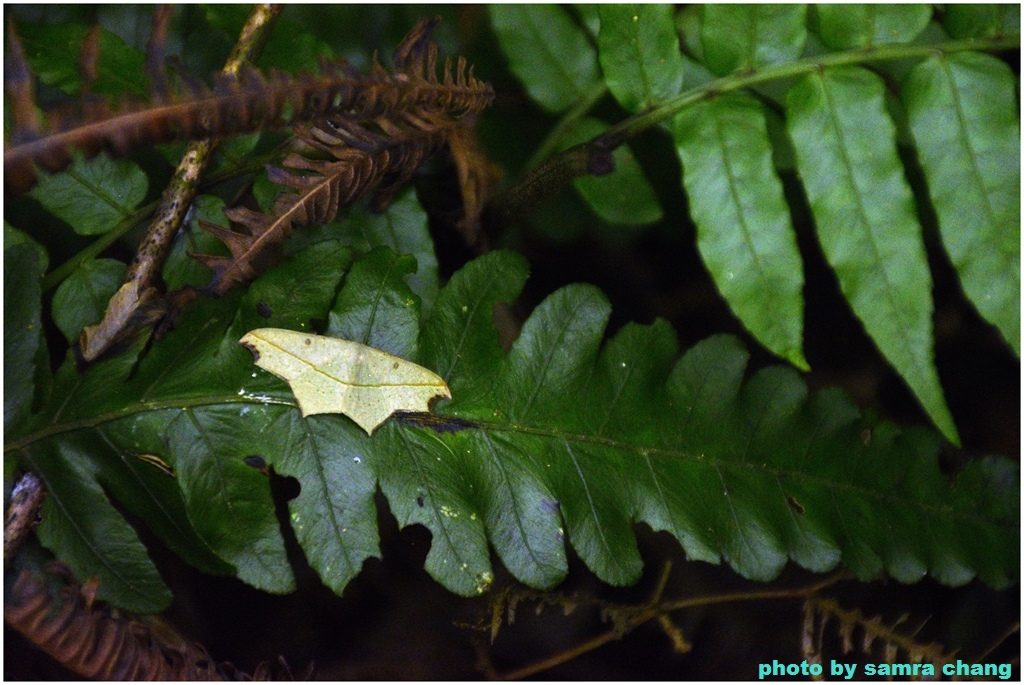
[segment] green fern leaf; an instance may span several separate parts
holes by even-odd
[[[676,337],[669,324],[627,325],[605,340],[610,304],[595,287],[562,288],[537,307],[509,352],[500,347],[492,320],[496,303],[514,301],[527,276],[524,260],[496,252],[466,265],[441,291],[424,213],[410,193],[377,218],[356,212],[343,223],[312,227],[284,246],[286,261],[239,294],[194,304],[168,336],[80,372],[68,358],[48,392],[48,355],[42,336],[40,270],[31,245],[5,244],[6,303],[5,416],[8,461],[40,473],[50,492],[39,537],[82,576],[100,575],[100,596],[137,612],[165,607],[170,597],[122,509],[128,511],[187,561],[209,573],[233,573],[256,588],[285,593],[295,586],[260,460],[299,480],[301,491],[288,505],[291,526],[311,566],[338,593],[379,550],[375,497],[382,491],[400,526],[422,523],[433,535],[426,569],[449,589],[467,596],[486,590],[493,578],[492,551],[515,577],[537,588],[550,588],[566,576],[568,544],[605,582],[630,584],[642,571],[633,528],[638,521],[674,536],[691,559],[728,564],[747,578],[772,579],[789,560],[818,573],[844,564],[864,580],[883,573],[908,583],[928,574],[951,586],[977,578],[999,588],[1019,580],[1019,466],[1007,458],[975,458],[952,479],[938,470],[936,433],[865,421],[841,391],[810,394],[793,369],[773,367],[745,375],[748,355],[735,337],[713,336],[678,356]],[[1020,144],[1012,76],[989,57],[953,54],[966,46],[945,42],[929,7],[814,7],[806,20],[821,39],[805,58],[804,8],[690,7],[675,14],[691,55],[677,63],[660,22],[657,46],[643,41],[641,27],[603,21],[600,8],[565,9],[500,6],[489,13],[510,69],[537,103],[560,118],[541,148],[551,152],[578,130],[604,126],[586,115],[609,92],[628,107],[654,106],[614,128],[628,138],[671,118],[703,258],[735,312],[763,344],[799,365],[802,310],[788,214],[767,156],[789,142],[766,137],[764,121],[782,102],[820,241],[855,312],[946,434],[955,436],[933,368],[930,287],[913,200],[895,147],[895,130],[879,79],[860,66],[906,61],[907,81],[885,83],[902,101],[913,137],[899,140],[920,159],[945,244],[969,299],[1013,341],[1013,300],[1019,301],[1019,266],[1013,271],[1013,209],[1019,213],[1019,165],[1007,163]],[[268,326],[321,331],[363,341],[438,371],[454,392],[429,415],[396,415],[369,437],[343,415],[302,417],[286,384],[258,369],[236,340],[251,329]],[[954,6],[937,10],[952,37],[991,37],[1019,33],[1019,10],[969,10]],[[768,322],[748,294],[730,292],[728,271],[762,255],[775,264],[756,280],[781,304]],[[66,51],[33,64],[72,91],[76,56]],[[662,180],[664,167],[646,176],[622,145],[612,182]],[[948,217],[957,202],[979,208],[981,237],[971,237]],[[587,202],[627,215],[635,224],[640,209],[596,190]],[[173,256],[164,274],[170,284],[194,283],[195,271]],[[972,42],[971,50],[994,50],[1014,44],[1012,39]],[[965,183],[955,199],[942,193],[957,172]],[[978,241],[980,257],[966,255],[960,237]],[[52,311],[76,314],[85,303],[55,304]],[[732,252],[739,226],[750,247]],[[641,208],[661,213],[652,191]],[[191,238],[182,235],[175,250],[181,258]],[[695,142],[721,131],[717,146]],[[680,81],[692,90],[666,99]],[[219,199],[196,206],[215,215]],[[909,325],[901,334],[884,317]],[[733,92],[753,88],[759,100]]]
[[[802,54],[807,40],[806,17],[807,10],[805,5],[708,4],[701,7],[701,42],[704,47],[704,60],[711,71],[720,75],[794,60]]]
[[[5,411],[4,420],[5,430],[9,431],[30,413],[32,403],[36,393],[34,379],[36,364],[41,351],[45,356],[45,347],[41,322],[40,253],[45,251],[30,242],[27,236],[24,242],[4,243],[4,377],[6,381],[4,396]]]
[[[964,53],[959,55],[934,57],[916,66],[904,81],[902,94],[946,249],[958,273],[966,295],[985,318],[997,326],[1016,353],[1020,355],[1020,128],[1015,114],[1016,98],[1014,77],[1005,63],[983,54]]]
[[[798,166],[815,218],[819,240],[849,302],[882,353],[901,374],[937,426],[953,441],[958,442],[957,431],[944,399],[933,361],[931,279],[912,196],[895,148],[895,127],[885,110],[883,80],[861,68],[838,68],[804,76],[787,94],[787,125],[797,153]]]
[[[81,47],[92,28],[84,24],[71,23],[41,24],[20,21],[15,28],[24,45],[32,71],[47,85],[57,88],[70,95],[78,95],[82,86],[82,78],[79,66]],[[149,88],[145,70],[145,58],[143,52],[129,45],[109,30],[100,29],[95,81],[90,86],[91,92],[107,95],[121,95],[127,93],[141,97],[147,96]]]
[[[638,112],[677,94],[682,86],[683,66],[672,15],[672,7],[667,5],[604,4],[600,6],[600,31],[598,37],[599,55],[603,74],[610,91],[626,110]]]
[[[492,24],[513,71],[536,102],[551,112],[561,112],[571,107],[586,96],[601,83],[596,49],[584,31],[574,23],[563,8],[553,5],[494,4],[489,7]]]
[[[943,26],[950,36],[958,39],[967,38],[985,38],[1020,33],[1020,6],[1011,4],[948,4],[944,8]]]
[[[406,276],[409,288],[420,298],[423,313],[429,312],[438,294],[438,264],[431,235],[428,229],[428,216],[418,202],[414,189],[410,188],[399,194],[384,212],[377,213],[365,211],[349,213],[330,233],[360,252],[366,252],[375,247],[388,247],[394,254],[411,256],[416,260],[417,268]]]
[[[75,436],[79,439],[31,447],[20,452],[19,461],[39,476],[47,493],[40,513],[46,524],[37,528],[38,539],[43,545],[72,559],[76,570],[82,577],[97,576],[102,580],[98,595],[132,611],[154,613],[164,610],[170,604],[171,596],[136,533],[123,517],[113,508],[102,489],[94,471],[101,460],[111,458],[113,450],[104,455],[98,444],[105,436],[99,430],[97,436]],[[173,499],[151,500],[146,515],[147,524],[157,519],[155,511],[173,511]],[[85,444],[76,447],[75,442],[84,440]]]
[[[1013,154],[1019,147],[1019,129],[1014,116],[1012,76],[992,58],[962,55],[964,44],[944,43],[936,56],[921,49],[944,39],[928,5],[874,6],[820,5],[812,8],[708,5],[676,12],[676,24],[690,53],[705,63],[699,66],[684,54],[673,75],[664,54],[656,70],[650,53],[638,52],[641,14],[601,9],[609,19],[599,43],[602,67],[611,91],[626,108],[653,102],[651,73],[665,82],[694,84],[690,90],[610,128],[626,138],[674,116],[677,149],[702,257],[724,298],[747,329],[771,351],[806,369],[800,346],[803,307],[800,272],[785,200],[780,203],[776,173],[765,169],[765,134],[733,134],[716,142],[696,134],[709,129],[725,93],[749,87],[768,105],[768,149],[778,170],[792,169],[792,147],[798,154],[797,173],[811,202],[819,239],[852,309],[882,353],[903,378],[937,427],[955,444],[959,439],[934,364],[930,275],[916,209],[929,200],[912,194],[897,146],[909,143],[901,113],[878,76],[856,64],[877,63],[884,73],[908,76],[901,89],[895,81],[889,86],[903,98],[945,244],[968,298],[1003,334],[1014,350],[1019,350],[1019,164]],[[621,179],[601,185],[601,179],[579,178],[574,183],[598,215],[617,224],[638,223],[640,193]],[[1019,11],[984,11],[954,6],[942,9],[942,18],[958,36],[1005,37],[1011,46],[1019,29]],[[576,129],[599,94],[581,91],[556,130],[555,140],[581,142],[564,131]],[[737,184],[735,163],[748,158],[762,163],[753,181]],[[968,201],[984,219],[964,231],[955,212]],[[515,53],[527,47],[502,43],[511,64],[536,58]],[[932,64],[946,64],[942,96],[937,82],[923,95],[924,81],[936,82],[938,70]],[[784,109],[789,139],[775,125],[773,103]],[[751,297],[755,282],[772,295],[763,307]],[[808,25],[821,39],[804,58]],[[730,161],[722,140],[743,140]],[[943,154],[950,135],[958,136],[956,155]],[[950,185],[967,171],[965,165],[973,165],[968,184]],[[710,77],[703,67],[726,77],[702,86]],[[584,21],[599,26],[603,23],[589,10]],[[782,249],[769,260],[764,249],[770,245]],[[901,123],[899,140],[890,109]],[[543,149],[560,149],[551,139]]]
[[[880,44],[910,42],[924,30],[932,15],[932,6],[924,4],[823,4],[814,6],[815,28],[823,44],[834,49],[860,48]]]
[[[114,229],[121,221],[127,218],[147,194],[148,180],[145,174],[134,162],[127,160],[112,160],[104,153],[85,161],[76,151],[74,163],[66,171],[56,174],[41,173],[39,183],[28,193],[49,211],[66,222],[80,235],[99,235]]]
[[[18,244],[27,244],[33,247],[37,251],[39,272],[45,274],[49,268],[49,256],[44,246],[26,233],[12,226],[5,219],[3,240],[4,250]]]
[[[675,140],[684,171],[683,178],[698,231],[698,248],[722,295],[756,338],[772,351],[803,369],[808,367],[802,353],[803,269],[781,183],[774,169],[765,118],[761,105],[750,97],[734,94],[711,100],[680,113],[675,120]]]
[[[92,259],[80,265],[57,289],[54,295],[52,306],[52,315],[55,323],[70,343],[74,343],[78,338],[83,328],[101,319],[110,299],[121,285],[127,267],[121,262],[110,259]]]
[[[441,292],[422,330],[402,325],[387,339],[378,332],[408,316],[400,307],[349,306],[374,293],[398,303],[412,294],[388,275],[406,268],[382,251],[362,256],[333,304],[336,285],[345,269],[336,244],[316,243],[257,280],[245,295],[197,303],[173,331],[135,360],[138,349],[79,374],[69,362],[58,377],[57,401],[9,439],[6,451],[53,481],[40,539],[80,572],[100,575],[102,596],[135,610],[154,610],[167,597],[97,482],[123,503],[129,500],[130,467],[150,469],[172,490],[129,507],[192,563],[201,563],[206,549],[235,567],[239,578],[268,591],[287,592],[293,585],[264,475],[246,463],[254,454],[301,483],[301,494],[288,504],[291,523],[312,567],[339,593],[369,557],[379,554],[374,496],[379,486],[400,525],[423,523],[434,535],[425,568],[443,585],[464,596],[484,592],[491,582],[490,548],[517,578],[535,587],[550,587],[565,577],[567,542],[600,578],[615,585],[635,582],[642,568],[632,525],[642,521],[677,538],[691,558],[728,563],[746,578],[773,579],[789,559],[818,572],[845,563],[862,579],[884,572],[910,583],[927,572],[952,585],[975,576],[1002,587],[1018,576],[1018,470],[1009,461],[993,459],[970,464],[951,487],[937,469],[935,433],[866,425],[842,393],[830,391],[811,397],[794,371],[769,367],[743,382],[747,354],[733,337],[712,337],[676,360],[676,339],[668,324],[628,325],[601,346],[611,307],[598,289],[581,285],[559,289],[535,310],[508,354],[499,347],[491,319],[495,302],[513,300],[526,277],[526,265],[516,256],[499,251],[468,264]],[[369,437],[347,417],[331,415],[302,418],[287,384],[254,367],[239,335],[265,323],[258,302],[299,329],[323,319],[361,340],[378,340],[389,352],[418,349],[418,361],[446,378],[454,398],[434,406],[435,416],[394,417]],[[170,465],[174,478],[120,455],[152,453]],[[333,272],[310,284],[311,264]],[[151,524],[169,514],[177,530]]]
[[[400,358],[413,359],[418,358],[417,339],[420,317],[420,301],[405,282],[405,275],[416,271],[416,260],[409,256],[396,256],[386,247],[378,247],[358,259],[346,277],[347,287],[343,290],[330,314],[326,335],[350,340],[382,350]]]

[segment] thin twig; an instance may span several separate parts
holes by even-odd
[[[500,676],[501,680],[519,680],[560,665],[616,639],[620,639],[640,625],[680,609],[739,601],[786,599],[802,599],[813,595],[819,591],[849,577],[848,573],[840,571],[810,585],[798,588],[731,593],[678,600],[659,601],[672,566],[669,562],[663,570],[650,602],[637,610],[622,624],[569,649]],[[635,610],[635,607],[617,607],[621,610]]]
[[[44,293],[54,289],[85,263],[96,257],[137,226],[150,219],[159,208],[160,201],[153,201],[132,211],[113,228],[43,277],[41,287]],[[199,186],[200,193],[225,181],[261,170],[265,167],[266,163],[281,156],[281,151],[288,145],[287,141],[259,156],[246,158],[243,162],[203,176]]]
[[[40,479],[30,472],[23,475],[12,490],[11,501],[7,511],[4,528],[4,565],[7,566],[25,539],[38,523],[39,517],[39,512],[45,493]]]
[[[673,564],[671,559],[666,559],[662,567],[661,573],[653,591],[650,602],[654,604],[660,603],[661,599],[670,576]]]
[[[742,601],[772,600],[781,599],[802,599],[812,595],[819,591],[836,583],[851,577],[847,572],[841,571],[830,575],[815,583],[806,587],[775,590],[767,590],[731,593],[671,601],[662,603],[658,608],[660,612],[672,612],[682,609],[708,605]]]
[[[156,287],[162,267],[169,253],[175,236],[180,228],[197,192],[199,182],[217,146],[215,138],[191,142],[162,197],[154,219],[136,254],[136,258],[126,273],[123,285],[112,298],[102,320],[97,324],[85,327],[80,338],[81,354],[86,361],[92,361],[111,348],[128,330],[132,321],[146,320],[145,310],[156,302],[160,295]],[[264,46],[282,6],[278,4],[261,4],[254,7],[222,70],[224,74],[237,75],[245,63],[254,61]]]
[[[991,51],[1017,49],[1020,45],[1020,35],[1002,37],[953,41],[945,43],[920,45],[891,44],[827,54],[767,67],[754,71],[728,75],[669,99],[652,109],[624,120],[609,129],[606,133],[620,136],[623,142],[651,127],[669,119],[683,109],[703,99],[773,81],[797,77],[831,67],[842,66],[853,66],[870,63],[909,59],[923,59],[934,55],[947,54],[968,51]]]

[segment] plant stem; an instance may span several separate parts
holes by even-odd
[[[553,153],[567,132],[597,104],[609,92],[606,84],[602,81],[588,93],[571,109],[564,115],[552,129],[524,167],[527,171],[538,166]]]
[[[631,117],[610,128],[604,135],[618,135],[626,140],[655,125],[673,116],[686,107],[703,99],[772,81],[799,76],[830,67],[856,65],[873,62],[921,58],[939,54],[948,54],[966,51],[989,51],[1019,48],[1020,35],[988,39],[975,39],[928,45],[885,45],[834,53],[763,68],[753,72],[731,74],[672,98],[651,110]]]
[[[157,210],[160,201],[154,201],[136,209],[123,219],[112,229],[43,277],[41,286],[44,293],[58,286],[84,263],[96,257],[139,224],[149,219]],[[288,143],[284,143],[272,151],[233,167],[203,176],[198,192],[202,192],[223,182],[242,175],[258,172],[268,162],[279,157],[279,151]]]
[[[45,492],[39,478],[31,472],[26,472],[19,480],[12,490],[10,503],[5,520],[4,531],[4,563],[5,569],[22,543],[38,522],[39,512]]]
[[[216,139],[210,138],[190,143],[161,199],[156,215],[125,276],[123,284],[111,299],[101,322],[83,328],[80,340],[82,356],[87,361],[95,360],[135,327],[151,323],[153,314],[148,312],[159,298],[156,283],[173,241],[197,193],[199,182],[218,144]],[[244,64],[255,59],[261,51],[281,10],[281,5],[262,4],[254,7],[221,72],[236,76]]]
[[[543,163],[537,158],[555,147],[555,134],[562,135],[558,127],[528,163],[528,172],[495,204],[499,206],[514,207],[517,213],[524,214],[541,198],[559,191],[578,177],[593,172],[580,162],[581,150],[598,149],[609,154],[619,145],[652,127],[669,119],[685,108],[707,98],[776,80],[796,77],[830,67],[905,59],[925,58],[931,55],[971,51],[992,51],[1019,48],[1020,35],[985,39],[972,39],[929,45],[884,45],[823,55],[787,63],[765,67],[756,71],[728,75],[669,99],[651,110],[630,117],[613,126],[595,139],[556,154]],[[565,119],[579,110],[584,111],[594,104],[588,100],[582,100],[579,107],[573,109]]]
[[[4,444],[4,454],[19,450],[32,445],[37,442],[59,435],[81,429],[91,428],[145,411],[157,411],[165,409],[185,409],[203,406],[256,402],[261,405],[280,405],[292,407],[298,406],[294,400],[262,395],[254,396],[246,394],[231,393],[220,395],[211,395],[193,403],[184,402],[180,399],[153,401],[140,400],[123,407],[93,416],[61,423],[52,422],[36,431]]]
[[[987,660],[992,652],[1000,645],[1007,640],[1015,633],[1019,633],[1021,628],[1019,619],[1016,623],[1011,626],[1005,631],[985,649],[977,656],[973,659],[974,663],[982,663]]]
[[[159,204],[155,201],[136,209],[130,214],[119,222],[113,229],[104,234],[92,243],[43,277],[41,287],[44,293],[58,286],[85,262],[95,258],[138,224],[150,216]]]
[[[139,292],[153,283],[169,252],[173,238],[179,229],[198,190],[199,182],[219,142],[211,138],[204,140],[194,141],[188,145],[176,171],[162,197],[153,222],[138,251],[137,256],[125,277],[125,281],[140,281]],[[283,9],[281,5],[263,4],[254,7],[244,27],[223,68],[222,73],[236,76],[244,64],[252,61],[259,55],[268,38],[277,17]]]
[[[593,638],[562,652],[524,667],[498,677],[502,680],[519,680],[536,674],[560,665],[616,639],[616,630],[610,630]]]
[[[772,590],[764,590],[730,593],[663,602],[655,608],[657,613],[665,613],[687,608],[741,601],[773,600],[782,599],[801,599],[806,598],[840,581],[851,577],[848,573],[841,571],[830,575],[813,584],[804,587]]]
[[[817,582],[807,586],[797,588],[731,593],[663,602],[659,601],[671,566],[667,565],[656,587],[651,603],[631,617],[625,626],[618,626],[569,649],[500,676],[504,680],[519,680],[539,673],[569,661],[585,653],[593,650],[613,640],[619,639],[647,621],[680,609],[739,601],[747,601],[785,599],[802,599],[812,596],[819,591],[844,579],[850,578],[848,573],[842,571],[832,574]]]

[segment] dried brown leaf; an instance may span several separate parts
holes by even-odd
[[[493,176],[463,118],[486,107],[494,97],[491,87],[466,72],[466,61],[460,58],[454,71],[447,61],[439,81],[437,73],[437,49],[429,35],[440,19],[421,20],[400,44],[393,55],[394,75],[390,76],[375,57],[370,73],[362,82],[374,85],[366,89],[356,106],[341,106],[294,127],[295,138],[330,159],[312,159],[293,153],[286,156],[280,167],[268,166],[268,179],[289,189],[278,197],[269,215],[242,208],[227,210],[225,214],[239,229],[231,231],[205,223],[201,226],[224,242],[232,256],[192,255],[214,272],[206,293],[220,295],[237,283],[248,281],[261,271],[274,247],[288,238],[295,226],[325,223],[334,219],[342,208],[372,193],[372,208],[382,210],[429,156],[450,144],[462,184],[469,234],[473,234]]]
[[[53,598],[42,579],[23,570],[13,587],[13,604],[5,605],[4,612],[6,622],[68,669],[83,677],[102,680],[213,680],[218,678],[213,660],[201,647],[180,639],[173,644],[164,644],[151,628],[101,603],[93,603],[88,583],[83,587],[78,586],[70,570],[58,563],[52,562],[46,566],[49,572],[64,578],[67,584]]]

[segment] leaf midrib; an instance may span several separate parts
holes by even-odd
[[[728,180],[728,188],[742,230],[740,231],[748,253],[752,257],[759,281],[763,284],[769,283],[771,279],[768,274],[759,247],[754,241],[754,234],[768,232],[755,230],[747,215],[741,194],[742,179],[734,172],[728,137],[725,132],[720,110],[711,109],[711,117],[718,149],[721,153],[721,165],[724,173]],[[774,297],[762,298],[760,303],[768,312],[767,319],[771,322],[770,327],[773,333],[777,333],[785,339],[784,323],[787,318],[784,313],[777,313],[780,306]]]
[[[181,538],[186,539],[193,533],[206,545],[205,551],[211,555],[216,556],[209,541],[192,528],[190,520],[188,525],[183,525],[180,519],[166,506],[164,502],[139,473],[134,465],[123,450],[117,447],[109,436],[101,428],[97,428],[98,437],[109,447],[112,453],[116,454],[120,462],[128,471],[136,488],[142,491],[148,503],[152,504],[162,517],[166,524],[176,531]]]
[[[968,118],[965,113],[960,84],[955,77],[948,56],[942,55],[939,59],[940,67],[950,89],[953,108],[956,114],[957,127],[956,136],[966,150],[969,168],[975,187],[979,189],[984,203],[985,217],[988,226],[998,231],[998,223],[989,190],[979,166],[977,152],[973,143],[974,139],[971,128],[968,124]]]
[[[952,506],[937,505],[888,494],[844,481],[837,481],[802,471],[794,471],[751,462],[692,454],[682,450],[663,447],[640,445],[609,437],[570,432],[555,428],[513,422],[501,423],[494,421],[470,419],[477,430],[531,435],[560,442],[598,445],[638,455],[645,460],[654,457],[683,459],[704,464],[711,468],[724,467],[751,471],[775,478],[790,478],[817,484],[832,493],[842,491],[867,497],[876,501],[909,505],[935,515],[949,516],[955,519],[985,523],[1012,530],[1020,526],[991,517],[956,510]],[[11,452],[28,447],[40,441],[85,428],[95,428],[105,423],[147,412],[176,409],[185,410],[218,405],[249,404],[258,406],[277,405],[288,407],[298,411],[297,403],[291,398],[245,395],[235,393],[202,397],[176,398],[159,401],[133,402],[122,409],[62,424],[52,424],[36,432],[5,444],[4,453]],[[442,418],[468,420],[464,417],[438,415]]]
[[[901,303],[897,294],[898,290],[889,274],[891,269],[903,266],[901,259],[887,260],[882,255],[879,247],[878,224],[870,219],[864,200],[877,195],[872,189],[862,190],[863,177],[856,172],[856,165],[850,154],[851,146],[840,114],[845,108],[836,102],[835,93],[826,83],[824,76],[817,74],[817,78],[827,104],[826,113],[830,127],[834,133],[844,174],[854,194],[857,219],[867,235],[871,260],[870,271],[879,275],[884,282],[885,301],[901,322],[895,328],[896,336],[900,341],[900,352],[907,355],[915,371],[915,377],[910,384],[918,396],[917,388],[922,379],[927,382],[931,373],[926,361],[922,360],[917,353],[917,347],[907,331],[915,329],[914,312],[908,312],[905,303]],[[854,290],[847,280],[847,268],[834,264],[833,268],[841,275],[840,283],[858,317],[868,326],[864,315],[854,303],[862,293],[862,289]],[[880,188],[882,193],[892,190],[899,193],[899,188]],[[872,315],[870,327],[877,327],[877,321]],[[883,350],[884,355],[891,359],[887,351]],[[878,342],[876,335],[872,332],[872,338]],[[883,144],[892,142],[886,139]],[[915,231],[920,234],[920,227]]]

